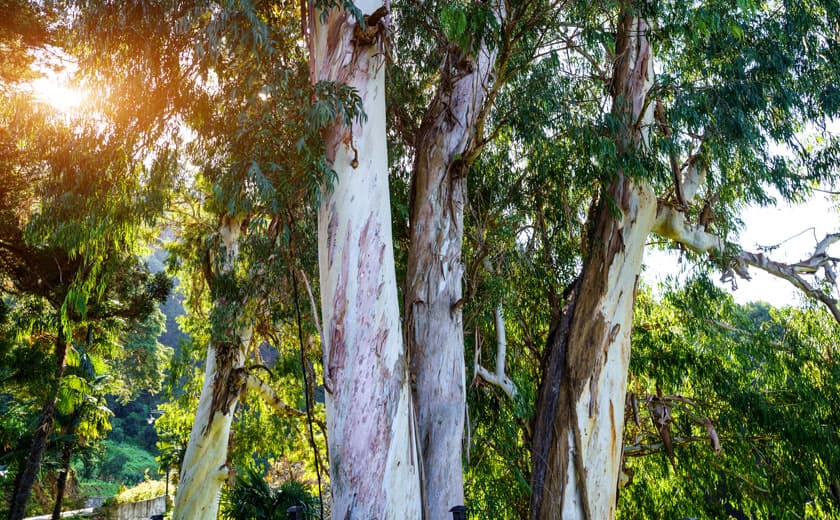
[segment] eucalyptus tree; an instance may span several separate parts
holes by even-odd
[[[829,44],[838,18],[832,3],[781,4],[774,10],[747,2],[735,9],[712,2],[691,6],[679,4],[644,5],[628,2],[615,5],[570,6],[565,12],[569,50],[556,62],[568,96],[566,107],[554,115],[562,124],[553,139],[579,155],[578,169],[556,174],[556,182],[576,179],[597,187],[593,197],[576,213],[585,223],[578,276],[558,299],[542,365],[543,372],[532,435],[532,518],[609,518],[615,514],[615,500],[622,449],[621,437],[634,301],[643,252],[651,231],[688,249],[691,260],[716,264],[730,280],[753,265],[789,280],[835,312],[833,299],[803,277],[824,268],[827,282],[834,280],[826,248],[837,238],[833,235],[818,243],[816,252],[795,267],[771,262],[763,255],[742,252],[731,240],[737,207],[746,202],[769,203],[768,183],[789,199],[802,198],[815,184],[836,174],[836,143],[830,139],[824,148],[809,155],[800,145],[796,133],[810,127],[822,129],[839,108],[830,86],[840,69]],[[767,145],[782,142],[794,150],[790,157],[772,153]]]
[[[464,4],[427,2],[415,5],[408,3],[398,6],[395,45],[398,57],[392,69],[396,84],[390,89],[398,103],[406,102],[411,95],[432,97],[418,107],[400,106],[393,110],[395,126],[406,148],[404,160],[413,160],[411,176],[409,245],[404,299],[406,351],[409,355],[423,473],[423,514],[430,518],[445,517],[452,506],[463,503],[462,443],[465,413],[465,390],[462,276],[463,211],[466,200],[466,176],[474,160],[494,134],[490,117],[497,93],[508,77],[508,64],[523,34],[528,3],[510,5],[506,2]],[[431,92],[423,92],[419,85],[434,81]]]
[[[670,3],[645,6],[632,4],[566,5],[553,25],[559,44],[539,59],[521,81],[514,79],[498,104],[508,106],[508,123],[489,147],[500,166],[475,163],[470,178],[471,197],[467,265],[467,296],[481,283],[482,249],[498,252],[490,259],[518,281],[508,283],[504,300],[526,301],[547,310],[532,314],[512,306],[505,307],[516,313],[515,333],[507,339],[534,359],[540,370],[527,375],[542,381],[534,425],[521,425],[532,446],[532,515],[543,518],[610,517],[622,446],[610,425],[621,425],[635,283],[649,232],[686,249],[690,260],[718,267],[729,281],[752,265],[787,279],[834,311],[833,297],[803,275],[821,270],[830,289],[833,282],[832,264],[826,249],[838,238],[832,235],[817,243],[815,252],[797,265],[774,264],[764,255],[743,252],[734,242],[739,206],[748,203],[771,204],[771,186],[789,200],[802,200],[816,184],[836,175],[837,144],[823,126],[838,110],[832,78],[839,72],[830,34],[837,23],[834,4],[782,5],[774,12],[749,3],[735,9],[712,2],[690,7]],[[484,378],[476,356],[475,375],[506,390],[530,395],[530,382],[521,374],[499,372]],[[798,143],[799,131],[816,128],[821,135],[809,149]],[[543,284],[515,286],[529,267]],[[482,190],[482,181],[503,178],[491,195]],[[792,154],[772,153],[771,143],[784,143]],[[546,349],[535,347],[534,332],[545,335]],[[545,301],[521,294],[525,287],[545,296]],[[664,58],[653,61],[652,48]],[[643,21],[632,28],[633,15]],[[398,113],[394,127],[404,124]],[[768,43],[781,34],[780,43]]]
[[[463,503],[462,443],[465,413],[464,328],[462,309],[469,296],[463,293],[464,263],[462,257],[464,230],[464,212],[469,200],[467,186],[470,170],[487,146],[495,142],[506,127],[508,107],[497,104],[500,96],[515,78],[527,71],[537,56],[560,45],[553,24],[563,7],[563,2],[394,2],[393,58],[389,71],[391,137],[396,151],[393,170],[410,178],[408,202],[409,221],[404,298],[406,352],[409,356],[423,467],[424,514],[429,517],[444,517],[451,506]],[[504,372],[505,356],[501,347],[496,373],[478,366],[480,376],[513,392]],[[505,331],[500,303],[495,310],[501,338]],[[485,250],[479,256],[482,269],[494,270]]]
[[[412,402],[401,330],[392,240],[385,119],[385,47],[388,7],[379,0],[368,0],[341,8],[334,1],[310,4],[307,17],[312,85],[330,82],[352,88],[358,98],[356,114],[346,108],[329,116],[323,134],[327,164],[335,173],[333,181],[323,189],[318,215],[318,240],[325,380],[333,518],[418,518],[421,514],[420,473]]]

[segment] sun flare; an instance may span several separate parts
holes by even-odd
[[[85,91],[71,87],[66,77],[56,76],[45,76],[37,79],[31,82],[33,95],[39,101],[47,104],[59,111],[65,113],[72,113],[79,112],[88,99],[88,95]]]

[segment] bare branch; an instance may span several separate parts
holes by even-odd
[[[504,391],[507,396],[512,400],[516,396],[517,390],[515,384],[509,379],[505,373],[506,342],[505,333],[505,327],[503,318],[501,305],[498,305],[494,313],[497,337],[496,368],[493,373],[476,363],[474,366],[475,376],[479,377],[488,383],[497,386]]]
[[[839,260],[828,255],[827,248],[840,240],[840,233],[828,235],[819,242],[811,256],[795,264],[787,264],[771,260],[762,253],[742,252],[732,259],[731,267],[723,274],[722,281],[734,281],[736,273],[739,277],[749,280],[748,266],[757,268],[791,283],[807,295],[823,303],[840,324],[840,309],[837,304],[837,300],[825,292],[813,286],[800,275],[815,275],[821,267],[825,273],[826,281],[836,284],[834,269]],[[687,222],[684,213],[666,204],[660,204],[653,232],[677,242],[698,253],[722,253],[725,249],[723,240],[707,231],[703,227]]]
[[[753,253],[743,252],[737,260],[744,264],[758,268],[773,275],[788,281],[809,296],[823,303],[840,324],[840,309],[837,305],[837,300],[821,290],[811,286],[800,274],[815,274],[819,267],[825,268],[827,273],[832,273],[828,276],[833,277],[830,264],[837,261],[828,257],[824,254],[817,254],[796,264],[790,265],[770,260],[761,253]],[[825,238],[820,244],[824,244]]]
[[[685,173],[682,180],[682,191],[686,203],[691,203],[699,191],[700,187],[706,183],[706,168],[701,159],[694,155],[689,158],[687,163],[684,165]]]
[[[474,378],[479,377],[490,384],[500,387],[510,399],[514,399],[517,392],[516,385],[505,375],[506,353],[507,344],[506,341],[506,332],[501,303],[499,303],[494,312],[495,326],[497,339],[496,362],[495,372],[492,373],[479,364],[478,353],[478,345],[476,345],[476,356],[474,366]],[[492,273],[493,269],[491,264],[489,258],[485,256],[483,262],[485,268]]]
[[[699,253],[710,253],[724,250],[724,243],[719,237],[707,232],[702,226],[691,224],[687,221],[683,212],[666,204],[660,204],[657,210],[657,217],[652,231],[663,237],[668,238],[685,246],[692,251]]]
[[[321,326],[319,321],[317,307],[308,278],[303,270],[300,270],[309,299],[313,318],[317,332],[318,332],[322,348],[323,376],[324,381],[327,387],[332,387],[332,381],[329,373],[328,364],[328,353]]]
[[[284,415],[303,416],[304,412],[291,407],[285,404],[271,387],[253,374],[249,373],[246,378],[246,385],[247,389],[255,392],[262,398],[264,402],[278,412]]]

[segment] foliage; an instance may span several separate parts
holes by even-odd
[[[20,465],[42,407],[56,392],[62,419],[59,441],[92,443],[108,430],[106,407],[119,412],[99,471],[83,468],[89,477],[137,479],[154,466],[135,440],[154,441],[145,419],[156,407],[145,393],[158,391],[170,353],[155,340],[162,328],[156,305],[171,288],[164,274],[152,275],[137,256],[162,210],[169,210],[169,269],[179,275],[187,314],[181,322],[189,336],[173,358],[158,421],[159,466],[178,466],[186,445],[201,385],[204,350],[239,325],[253,325],[256,332],[247,364],[297,409],[313,406],[315,423],[323,422],[323,407],[302,387],[304,373],[320,379],[318,337],[304,298],[298,298],[299,273],[315,273],[314,216],[320,190],[334,180],[319,132],[334,121],[365,123],[357,93],[341,84],[312,83],[297,8],[274,2],[147,1],[58,3],[5,1],[0,28],[0,353],[0,464]],[[405,271],[414,141],[439,79],[454,56],[474,59],[482,43],[500,53],[495,104],[489,108],[481,154],[471,160],[467,178],[464,321],[468,367],[495,358],[494,310],[500,305],[506,317],[509,373],[519,392],[514,402],[477,380],[468,391],[470,430],[466,497],[472,511],[490,519],[527,516],[530,434],[546,350],[565,304],[564,293],[586,260],[592,214],[600,204],[619,172],[653,189],[662,204],[680,205],[673,183],[672,157],[695,157],[708,167],[708,186],[684,210],[689,221],[732,242],[740,226],[738,213],[745,204],[804,200],[816,186],[836,179],[840,142],[827,125],[840,111],[837,1],[642,2],[558,3],[540,1],[504,2],[394,1],[387,62],[392,206],[399,273]],[[674,404],[671,429],[677,441],[672,467],[649,420],[627,423],[626,442],[648,457],[627,457],[635,481],[620,494],[623,517],[721,516],[739,511],[758,516],[837,516],[837,434],[834,326],[817,312],[737,305],[703,279],[657,297],[642,290],[638,299],[630,389],[638,398],[683,396],[694,404]],[[631,7],[649,20],[656,78],[647,103],[663,105],[663,120],[650,130],[651,140],[629,154],[615,140],[631,123],[617,117],[610,69],[623,57],[616,55],[617,21]],[[324,453],[325,431],[309,439],[303,419],[278,417],[257,399],[246,396],[237,414],[230,449],[232,467],[241,470],[280,460],[305,460],[303,479],[313,480],[315,463],[308,440]],[[58,115],[19,87],[37,74],[33,59],[48,44],[78,60],[81,82],[96,93],[92,111],[78,118]],[[219,223],[228,217],[242,222],[239,258],[229,273],[221,273]],[[249,469],[228,496],[239,497],[244,485],[268,504],[278,494]],[[54,342],[62,330],[71,341],[66,378],[56,377]],[[712,259],[687,252],[687,259],[727,269],[738,246],[734,242]],[[365,15],[350,1],[316,0],[311,9],[342,8],[362,26]],[[708,417],[724,444],[719,458],[706,447]],[[303,331],[294,325],[303,306]],[[95,460],[95,445],[81,455]]]
[[[303,508],[304,518],[313,519],[317,517],[318,501],[301,482],[294,480],[288,480],[284,482],[276,489],[271,488],[259,472],[252,468],[238,475],[234,486],[223,494],[221,505],[221,514],[222,518],[233,520],[284,520],[288,517],[287,510],[295,505]]]
[[[79,481],[79,495],[86,497],[110,497],[115,495],[119,492],[120,484],[113,482],[102,481],[97,479],[85,479]]]
[[[96,469],[93,476],[99,480],[110,481],[131,484],[142,482],[148,474],[157,474],[157,464],[153,455],[141,448],[134,445],[107,440],[103,442],[105,453],[103,460],[97,464]]]
[[[680,395],[695,405],[675,401],[670,428],[676,467],[669,466],[657,431],[651,429],[643,403],[641,427],[628,418],[624,441],[631,446],[651,446],[625,453],[648,456],[626,458],[626,465],[634,472],[632,485],[622,489],[619,509],[623,518],[701,517],[714,518],[739,514],[757,517],[831,518],[840,514],[840,499],[835,490],[840,441],[840,419],[836,412],[840,373],[836,361],[838,324],[820,309],[775,309],[763,304],[736,305],[730,297],[701,276],[680,288],[670,287],[658,300],[648,292],[640,294],[629,390],[641,399],[659,388],[666,394]],[[709,437],[703,425],[703,415],[710,417],[722,445],[719,457],[709,447]]]
[[[166,486],[165,481],[161,480],[150,480],[146,479],[134,486],[121,490],[107,501],[113,503],[120,504],[137,502],[161,496],[165,494]]]

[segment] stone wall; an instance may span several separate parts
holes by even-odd
[[[166,507],[166,495],[161,496],[138,502],[119,504],[111,504],[98,509],[95,516],[104,520],[148,520],[154,515],[164,514]]]

